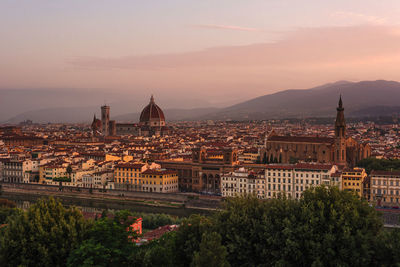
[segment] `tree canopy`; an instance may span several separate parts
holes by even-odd
[[[87,230],[90,225],[83,217],[80,211],[75,208],[66,208],[58,201],[51,197],[47,199],[42,199],[28,209],[27,212],[21,212],[7,218],[6,226],[1,229],[0,244],[0,262],[5,266],[64,266],[70,252],[80,244],[85,237]]]
[[[94,225],[89,230],[87,234],[87,239],[84,240],[79,247],[73,250],[68,260],[68,266],[120,266],[128,264],[128,258],[135,245],[134,241],[139,235],[130,227],[135,220],[135,218],[130,216],[130,212],[122,211],[121,212],[117,212],[113,218],[108,218],[106,214],[100,219],[95,221]]]
[[[226,246],[228,251],[228,260],[232,266],[256,266],[260,265],[299,266],[342,266],[347,265],[366,266],[373,262],[377,237],[382,231],[382,222],[377,212],[366,201],[359,199],[354,193],[342,191],[335,187],[328,187],[320,186],[306,191],[300,201],[288,199],[283,196],[269,201],[260,201],[252,196],[228,199],[223,210],[216,215],[216,222],[217,232],[222,236],[222,245]]]
[[[385,159],[369,158],[365,158],[367,159],[363,159],[356,164],[360,167],[365,168],[367,173],[370,174],[372,170],[384,170],[388,171],[393,170],[400,170],[400,160],[398,159]]]
[[[128,229],[134,219],[131,213],[124,211],[116,213],[114,217],[103,216],[95,221],[85,221],[79,211],[73,208],[66,208],[52,198],[40,201],[27,211],[14,214],[7,218],[5,227],[0,228],[0,263],[4,266],[144,266],[382,266],[400,266],[400,230],[396,229],[388,231],[383,226],[379,213],[365,201],[352,192],[340,190],[336,187],[317,186],[305,191],[300,200],[290,199],[282,195],[270,200],[260,200],[251,195],[226,199],[222,208],[210,216],[192,215],[181,222],[177,231],[165,234],[161,238],[138,246],[133,242],[138,236]]]

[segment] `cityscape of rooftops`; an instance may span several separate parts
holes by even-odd
[[[170,1],[166,2],[114,1],[6,1],[0,3],[1,26],[0,61],[0,266],[351,266],[398,266],[400,262],[400,84],[397,68],[398,62],[400,3],[394,0],[337,1],[330,3],[313,0],[297,1]]]

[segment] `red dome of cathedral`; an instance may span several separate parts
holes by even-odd
[[[151,95],[150,103],[142,110],[140,117],[140,123],[141,125],[152,126],[165,126],[165,117],[163,112],[160,107],[155,104],[153,95],[152,97]]]

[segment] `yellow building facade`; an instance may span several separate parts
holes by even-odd
[[[346,191],[353,191],[357,193],[360,197],[363,197],[363,183],[367,176],[367,174],[363,168],[354,168],[352,169],[345,169],[342,173],[342,189]]]
[[[140,178],[141,178],[141,173],[147,169],[148,165],[141,163],[123,163],[117,164],[114,168],[114,180],[115,188],[118,189],[137,190],[141,190],[141,186],[142,186]]]
[[[66,177],[67,175],[66,171],[67,167],[67,166],[60,164],[61,165],[49,163],[39,167],[39,183],[44,184],[51,184],[55,178]]]
[[[142,187],[142,191],[149,192],[169,193],[174,192],[178,192],[178,177],[177,172],[169,170],[155,169],[148,169],[142,173],[141,178]]]

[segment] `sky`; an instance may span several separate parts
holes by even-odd
[[[285,89],[306,88],[340,80],[358,81],[383,79],[400,81],[400,0],[337,0],[333,1],[305,0],[160,0],[134,1],[112,0],[0,0],[0,89],[25,89],[74,90],[87,89],[119,93],[129,97],[148,98],[151,93],[166,106],[177,105],[177,99],[181,101],[183,107],[205,105],[224,106]]]

